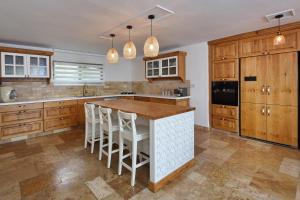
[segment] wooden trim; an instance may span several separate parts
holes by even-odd
[[[38,55],[51,56],[55,53],[54,52],[46,51],[36,50],[26,49],[18,48],[8,47],[4,47],[0,46],[0,52],[10,52],[14,53],[31,54]]]
[[[159,59],[167,57],[178,56],[186,56],[187,54],[186,52],[182,51],[174,51],[176,52],[172,52],[161,54],[157,55],[159,56],[153,57],[144,57],[143,60],[146,61],[152,60]]]
[[[276,26],[274,27],[268,28],[254,31],[240,34],[223,38],[218,39],[214,40],[208,42],[208,45],[211,45],[220,43],[228,41],[232,41],[242,39],[253,37],[262,36],[269,34],[275,33],[278,31],[278,27]],[[296,22],[287,24],[281,26],[281,31],[287,31],[296,29],[300,29],[300,21]]]
[[[150,182],[148,185],[148,189],[153,192],[157,192],[163,187],[171,182],[178,177],[184,173],[189,169],[195,165],[195,161],[196,160],[192,159],[185,164],[180,167],[173,172],[168,175],[164,178],[158,182],[156,183]]]
[[[210,127],[206,127],[195,124],[194,126],[196,130],[203,131],[209,131],[212,129]]]

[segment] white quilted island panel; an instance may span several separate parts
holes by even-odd
[[[151,120],[150,123],[150,181],[154,183],[159,181],[186,163],[194,158],[194,111],[184,113],[156,120]]]

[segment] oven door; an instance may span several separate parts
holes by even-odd
[[[228,81],[226,82],[213,82],[212,85],[212,104],[228,105],[233,106],[238,106],[238,82],[236,81]]]

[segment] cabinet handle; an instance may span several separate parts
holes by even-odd
[[[270,108],[268,106],[267,110],[267,114],[269,117],[271,113],[270,112]]]
[[[267,86],[267,94],[270,95],[271,90],[271,86]]]
[[[262,107],[261,112],[262,115],[265,115],[265,107]]]
[[[264,84],[261,89],[261,91],[264,95],[266,90],[266,89]]]

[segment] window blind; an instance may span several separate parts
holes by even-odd
[[[102,64],[98,64],[78,63],[68,62],[54,61],[53,74],[53,79],[54,83],[61,84],[96,84],[103,83],[104,81],[104,73],[103,66]]]

